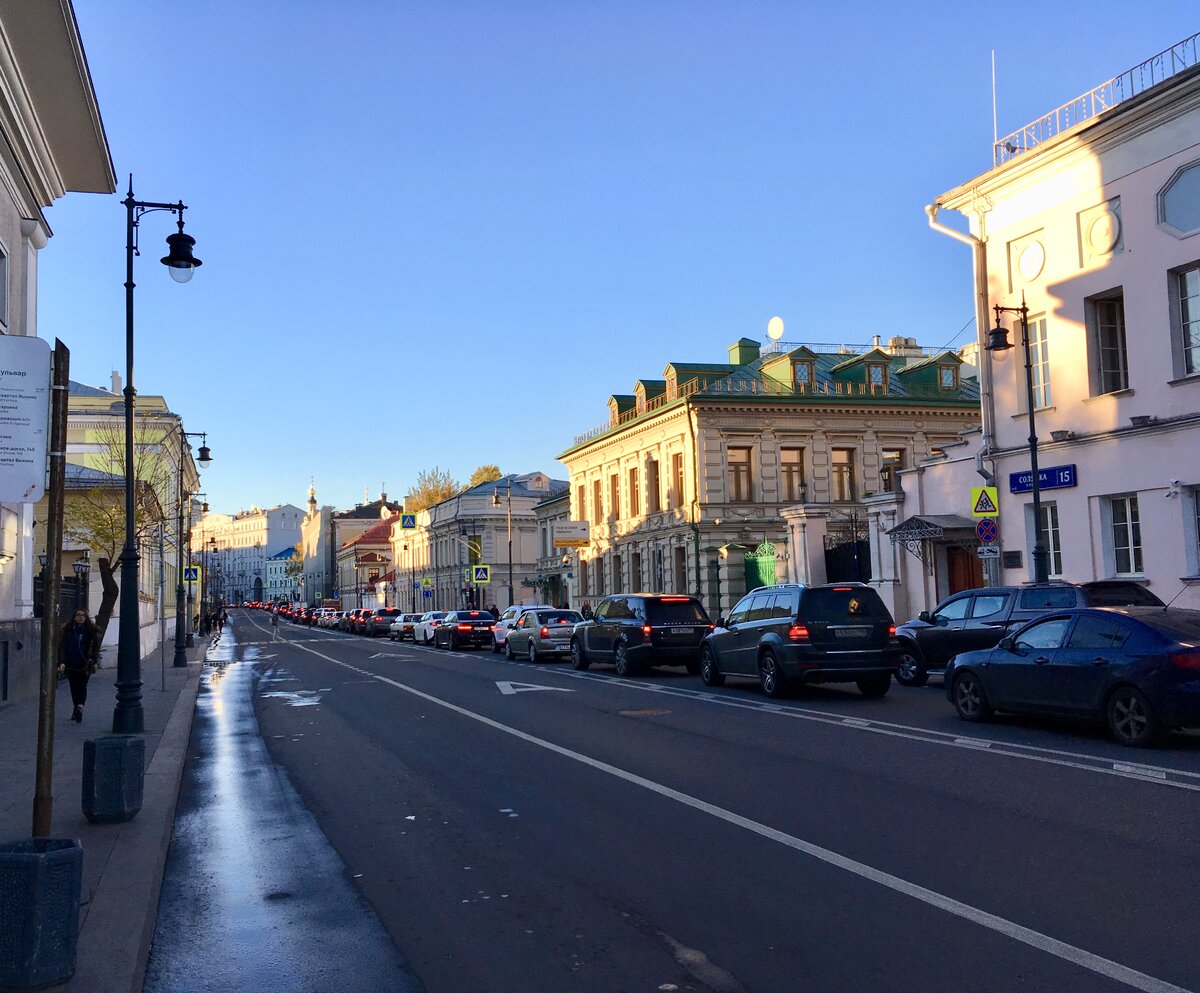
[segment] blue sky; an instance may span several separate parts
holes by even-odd
[[[39,334],[72,347],[72,378],[103,387],[124,364],[124,212],[120,203],[130,171],[138,198],[188,203],[187,228],[205,265],[189,285],[175,285],[157,262],[174,227],[165,213],[145,217],[137,269],[135,386],[164,396],[191,429],[207,431],[215,460],[203,479],[214,512],[303,500],[313,475],[321,502],[349,506],[381,488],[399,498],[423,468],[438,465],[464,480],[481,463],[566,475],[556,457],[581,432],[606,419],[606,400],[675,360],[723,362],[727,344],[745,335],[763,340],[768,319],[783,316],[789,341],[864,343],[874,334],[916,336],[923,345],[963,344],[973,332],[968,249],[927,229],[923,204],[989,168],[992,125],[990,50],[996,49],[1001,135],[1200,29],[1194,1],[1158,0],[1135,13],[1120,3],[1008,2],[988,12],[968,4],[705,2],[285,2],[213,0],[200,4],[74,0],[121,190],[117,197],[71,194],[46,212],[55,235],[40,257]]]

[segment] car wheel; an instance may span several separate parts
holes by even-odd
[[[570,646],[571,662],[573,669],[581,671],[589,669],[590,664],[589,660],[586,657],[577,639],[573,639]]]
[[[624,642],[618,641],[614,653],[614,662],[617,675],[624,677],[630,677],[635,675],[635,667],[628,654],[628,647]]]
[[[394,633],[389,632],[389,641],[396,641],[396,637]]]
[[[1150,747],[1158,744],[1164,734],[1164,729],[1143,693],[1131,686],[1122,686],[1115,689],[1109,698],[1107,709],[1107,721],[1111,734],[1121,744],[1134,747]]]
[[[531,663],[537,663],[540,659],[535,644],[531,638],[528,648],[528,661]]]
[[[981,680],[975,673],[968,670],[957,675],[954,680],[952,696],[955,708],[962,719],[973,722],[984,721],[991,717],[994,711],[988,700]]]
[[[761,657],[759,664],[760,685],[765,695],[770,698],[776,699],[786,695],[787,681],[781,670],[777,659],[773,651],[768,649]]]
[[[902,648],[899,668],[896,674],[897,681],[903,685],[913,687],[923,686],[928,682],[929,674],[923,665],[917,649],[907,645]]]
[[[700,663],[700,673],[702,681],[706,686],[719,687],[725,683],[725,676],[719,670],[715,656],[710,646],[706,645],[702,648]]]
[[[448,650],[453,652],[458,650],[458,646],[456,640],[453,635],[449,635],[447,639],[447,646]]]
[[[862,696],[872,698],[879,698],[886,695],[891,685],[891,673],[885,673],[857,680],[856,684]]]
[[[493,634],[491,645],[492,652],[497,654],[501,652],[501,646],[498,640],[497,640]]]
[[[506,659],[510,661],[515,661],[515,656],[513,652],[511,644],[508,638],[506,637],[504,645],[504,654]]]

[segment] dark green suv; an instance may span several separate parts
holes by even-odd
[[[767,697],[783,696],[792,683],[855,682],[863,696],[885,696],[901,660],[893,619],[875,590],[854,582],[811,587],[793,583],[757,588],[743,597],[705,640],[701,653],[701,674],[705,685],[720,686],[729,675],[757,678]]]

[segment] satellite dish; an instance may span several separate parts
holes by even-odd
[[[777,341],[781,339],[784,333],[784,322],[779,316],[775,316],[770,319],[767,328],[767,336],[772,340]]]

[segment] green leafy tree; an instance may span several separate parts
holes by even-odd
[[[293,581],[293,586],[304,574],[304,551],[302,542],[297,542],[292,549],[292,554],[285,567],[285,575]]]
[[[414,485],[404,500],[404,509],[406,513],[415,513],[426,509],[462,491],[462,486],[452,478],[448,471],[435,467],[420,472]]]
[[[482,483],[493,481],[500,479],[502,475],[500,468],[494,464],[485,464],[477,468],[471,475],[468,484],[468,488],[473,487]]]

